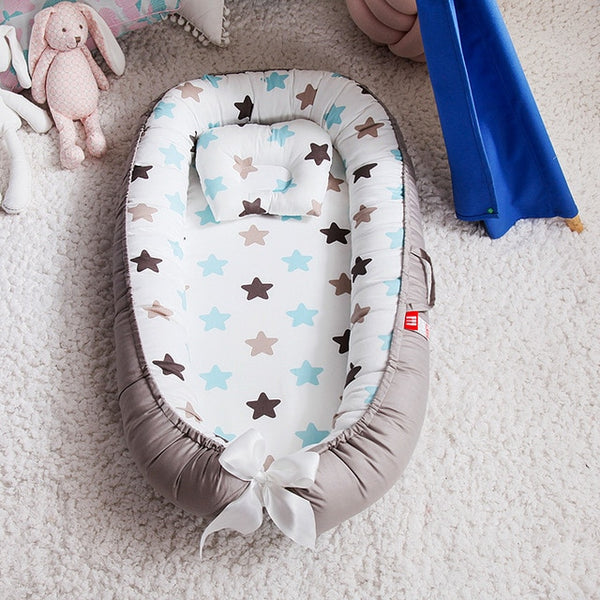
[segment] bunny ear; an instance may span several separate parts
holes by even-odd
[[[5,25],[0,25],[0,73],[5,71],[10,68],[11,60],[11,53],[6,36],[10,27]]]
[[[80,10],[87,20],[89,33],[103,56],[110,69],[118,76],[123,75],[125,68],[125,56],[115,37],[107,24],[101,16],[92,8],[88,5],[79,2],[74,5]]]
[[[17,76],[18,81],[23,88],[30,88],[32,84],[27,65],[22,48],[17,38],[15,28],[10,25],[5,33],[5,36],[8,41],[12,58],[12,63]]]
[[[50,7],[41,11],[35,15],[29,45],[29,52],[28,57],[29,67],[29,71],[33,74],[36,66],[43,52],[47,46],[45,39],[45,32],[48,21],[50,17],[55,11],[54,7]]]

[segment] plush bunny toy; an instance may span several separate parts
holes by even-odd
[[[17,134],[18,130],[21,126],[21,118],[25,119],[35,131],[42,133],[48,131],[52,126],[52,122],[46,112],[29,101],[23,96],[0,88],[0,139],[4,140],[11,157],[9,184],[3,201],[0,195],[0,200],[2,207],[7,213],[15,214],[23,210],[28,203],[31,195],[31,173],[23,146]],[[29,88],[31,84],[26,62],[20,45],[17,39],[15,30],[12,26],[0,25],[0,72],[7,71],[12,62],[20,85],[24,88]]]
[[[47,102],[59,132],[61,165],[72,170],[84,160],[84,151],[77,144],[77,133],[74,121],[80,120],[84,126],[87,149],[92,156],[99,157],[106,152],[106,141],[100,125],[98,110],[99,90],[107,90],[109,86],[107,78],[93,58],[86,44],[89,33],[112,71],[117,75],[122,75],[125,67],[125,56],[106,23],[95,10],[83,3],[64,1],[36,13],[29,48],[29,65],[32,76],[32,96],[39,104]]]

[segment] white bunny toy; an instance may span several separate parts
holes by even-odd
[[[44,110],[38,107],[21,95],[0,88],[0,139],[4,140],[10,155],[11,161],[8,187],[3,202],[0,194],[0,201],[5,212],[15,214],[23,210],[29,202],[31,195],[31,173],[23,145],[17,134],[18,129],[22,126],[21,118],[25,119],[36,132],[43,133],[49,130],[52,126],[52,121]],[[31,88],[31,81],[22,49],[17,39],[14,27],[0,24],[0,72],[7,71],[12,62],[20,85],[24,88]]]
[[[107,90],[109,86],[108,80],[92,56],[86,44],[89,33],[111,69],[117,75],[124,73],[125,61],[124,54],[107,24],[93,8],[80,2],[68,2],[64,1],[36,13],[32,30],[29,49],[29,65],[32,76],[32,94],[35,101],[41,104],[47,101],[59,133],[61,163],[65,168],[74,169],[84,160],[84,151],[77,144],[77,133],[74,121],[80,120],[84,126],[87,150],[92,156],[101,157],[106,151],[106,141],[100,125],[98,110],[99,90]]]

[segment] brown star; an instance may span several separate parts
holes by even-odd
[[[363,367],[359,366],[356,366],[352,363],[349,364],[350,368],[346,378],[345,385],[346,386],[356,378],[356,376],[361,369]]]
[[[347,328],[342,336],[334,336],[332,339],[335,343],[339,344],[339,354],[343,354],[349,352],[349,344],[351,331]]]
[[[331,244],[335,242],[339,242],[343,244],[348,244],[346,237],[350,232],[350,230],[344,228],[340,228],[335,222],[332,222],[329,228],[321,229],[320,228],[320,232],[327,236],[326,243]]]
[[[327,188],[327,191],[331,190],[336,192],[340,192],[340,186],[344,181],[343,179],[339,179],[333,176],[333,175],[330,171],[329,176]]]
[[[375,207],[367,207],[361,204],[357,213],[352,217],[355,222],[355,228],[359,226],[362,223],[366,223],[371,221],[371,214],[378,209]]]
[[[262,199],[258,198],[252,202],[246,201],[242,201],[243,206],[244,210],[237,216],[241,217],[255,214],[259,215],[268,213],[267,211],[261,207],[261,200]]]
[[[366,315],[371,311],[371,307],[367,306],[362,308],[358,302],[355,306],[353,313],[351,317],[351,324],[359,323],[363,323]]]
[[[245,238],[244,246],[249,246],[253,244],[263,245],[264,247],[265,243],[264,237],[270,233],[266,230],[259,230],[256,225],[252,225],[247,231],[243,232],[239,232],[239,235]]]
[[[253,157],[248,157],[243,159],[236,155],[234,157],[235,164],[233,165],[233,169],[237,171],[240,175],[242,179],[246,179],[249,173],[258,171],[258,169],[252,165]]]
[[[161,317],[167,320],[174,314],[171,310],[161,305],[159,301],[155,300],[152,305],[141,306],[143,309],[147,311],[148,318],[152,318]]]
[[[183,380],[184,380],[182,373],[185,369],[183,365],[176,363],[173,359],[170,354],[166,353],[163,360],[157,360],[151,361],[162,370],[163,375],[174,375]]]
[[[376,123],[372,117],[368,117],[365,123],[355,126],[355,129],[358,133],[358,140],[365,136],[369,135],[373,137],[378,137],[378,129],[384,126],[384,123]]]
[[[329,145],[327,144],[319,145],[314,143],[310,143],[311,152],[305,156],[305,160],[314,160],[316,165],[320,166],[324,160],[330,161],[331,159],[327,151],[328,151]]]
[[[367,272],[367,266],[373,259],[364,259],[359,256],[355,259],[355,263],[351,270],[351,273],[353,277],[352,281],[354,282],[359,275],[365,275]]]
[[[153,214],[159,211],[158,210],[143,203],[141,203],[129,208],[128,207],[127,211],[132,214],[132,221],[135,221],[139,219],[143,219],[149,222],[153,222]]]
[[[256,276],[250,284],[243,285],[240,287],[247,292],[247,300],[251,300],[255,298],[269,299],[268,290],[272,288],[274,284],[268,283],[264,283]]]
[[[354,178],[354,184],[361,178],[371,178],[371,172],[377,165],[377,163],[369,163],[371,164],[364,165],[355,170],[353,174]]]
[[[313,105],[316,96],[317,90],[310,84],[308,84],[303,92],[296,95],[296,98],[301,101],[301,110],[303,110],[309,106]]]
[[[253,419],[255,420],[263,416],[267,416],[271,418],[276,418],[275,407],[282,402],[280,399],[269,399],[267,395],[263,392],[261,392],[257,400],[247,402],[246,405],[253,409]]]
[[[322,211],[322,203],[320,203],[313,199],[314,200],[311,200],[312,205],[312,209],[306,213],[307,215],[312,216],[320,216]]]
[[[243,101],[234,103],[235,108],[239,110],[238,120],[250,119],[253,111],[254,105],[250,96],[246,95]]]
[[[329,280],[329,283],[335,287],[335,295],[337,296],[342,295],[346,293],[350,294],[352,285],[350,279],[346,273],[341,273],[339,278],[335,279]]]
[[[152,165],[146,166],[138,165],[134,165],[132,172],[131,182],[132,182],[139,178],[142,179],[149,179],[148,173],[153,167]]]
[[[251,356],[255,356],[262,353],[262,354],[273,355],[273,351],[272,347],[278,340],[278,338],[271,338],[267,337],[263,331],[259,331],[255,338],[247,339],[245,341],[251,348]]]
[[[182,99],[191,98],[197,102],[201,102],[198,95],[204,91],[202,88],[195,86],[190,82],[186,82],[175,89],[181,91]]]
[[[190,402],[187,402],[185,408],[181,407],[180,406],[179,410],[183,411],[187,419],[188,418],[192,418],[199,422],[202,422],[203,420],[193,407]]]
[[[151,257],[149,253],[145,250],[142,250],[141,254],[137,257],[130,260],[137,264],[137,272],[143,271],[146,269],[150,269],[158,274],[159,270],[158,265],[163,259]]]

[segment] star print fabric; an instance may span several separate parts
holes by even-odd
[[[176,87],[165,95],[148,119],[131,168],[127,236],[131,284],[139,332],[148,367],[164,400],[187,425],[225,443],[254,427],[266,438],[269,452],[276,458],[332,438],[359,419],[374,399],[387,364],[402,281],[400,277],[404,252],[403,163],[393,128],[383,107],[357,84],[335,74],[307,71],[275,71],[204,77]],[[257,194],[260,168],[266,164],[286,171],[270,172],[270,201]],[[300,177],[290,165],[296,160],[306,170]],[[293,209],[285,204],[293,192]],[[236,192],[226,199],[234,180]]]
[[[326,191],[329,169],[325,174],[320,216],[289,217],[249,211],[241,218],[237,200],[234,220],[203,223],[197,213],[204,214],[210,204],[195,176],[192,181],[187,204],[187,233],[183,248],[188,275],[186,327],[195,331],[189,342],[192,370],[200,372],[199,401],[193,404],[205,425],[237,436],[250,428],[258,429],[268,439],[268,452],[277,458],[322,439],[333,429],[332,417],[336,412],[344,389],[348,354],[341,353],[333,338],[345,334],[350,310],[350,293],[336,295],[336,288],[328,281],[350,271],[350,250],[348,245],[329,246],[319,229],[335,222],[348,229],[347,186],[342,184],[340,192]],[[339,156],[335,155],[333,169],[341,179],[344,171]]]

